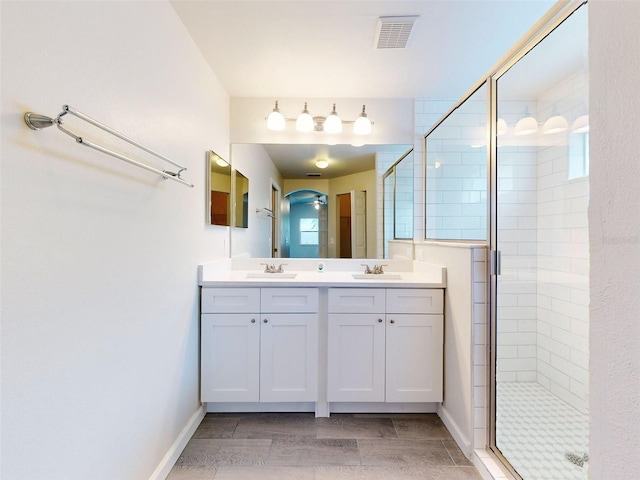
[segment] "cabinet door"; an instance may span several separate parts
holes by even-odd
[[[317,402],[318,364],[318,314],[271,314],[262,314],[261,323],[260,382],[260,402]]]
[[[250,314],[202,314],[201,319],[201,402],[259,402],[259,367],[260,329],[259,316]]]
[[[386,330],[386,402],[441,402],[443,398],[443,315],[388,314]]]
[[[341,402],[385,402],[385,324],[383,315],[369,314],[329,314],[328,319],[328,401]]]

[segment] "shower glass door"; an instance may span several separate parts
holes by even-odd
[[[589,204],[587,21],[587,6],[579,8],[525,55],[497,78],[497,150],[493,175],[496,212],[492,235],[499,258],[496,262],[499,273],[494,279],[495,423],[494,450],[508,461],[519,476],[526,480],[588,479],[588,408],[589,254],[587,209]]]

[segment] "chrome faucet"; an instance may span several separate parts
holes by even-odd
[[[384,272],[383,267],[388,265],[384,264],[379,264],[381,265],[375,264],[372,268],[371,266],[370,268],[368,264],[360,264],[365,267],[365,269],[364,273],[367,274],[383,274]]]
[[[384,264],[381,264],[379,265],[374,265],[372,272],[374,274],[383,274],[384,272],[383,267],[388,265]]]
[[[264,273],[284,273],[284,271],[283,266],[288,264],[281,264],[276,268],[275,264],[262,263],[260,264],[265,266]]]

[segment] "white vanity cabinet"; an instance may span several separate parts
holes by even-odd
[[[328,288],[328,324],[327,401],[332,402],[385,402],[385,290],[374,288]]]
[[[261,288],[261,323],[260,360],[260,402],[317,402],[318,382],[318,290],[314,288]]]
[[[201,343],[201,401],[206,402],[313,402],[317,400],[318,345],[318,290],[314,288],[221,288],[202,288]]]
[[[438,289],[330,288],[328,296],[328,402],[442,402],[443,354],[443,290]]]

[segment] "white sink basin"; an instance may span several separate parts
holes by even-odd
[[[292,279],[296,277],[297,273],[276,273],[254,272],[250,272],[246,274],[246,278],[274,279]]]
[[[379,280],[399,280],[402,278],[400,274],[382,273],[384,274],[352,274],[353,279]]]

